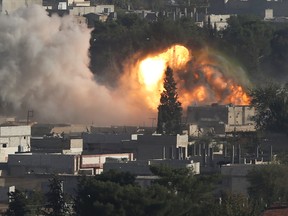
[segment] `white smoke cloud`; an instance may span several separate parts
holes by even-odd
[[[107,88],[96,83],[91,72],[88,67],[89,63],[88,51],[89,47],[90,30],[73,22],[73,17],[67,16],[62,18],[55,16],[49,17],[41,7],[36,6],[21,9],[10,15],[1,15],[0,21],[0,97],[3,102],[12,106],[16,113],[25,113],[30,109],[34,110],[35,117],[38,121],[55,122],[84,123],[89,123],[93,122],[100,125],[121,124],[136,124],[143,121],[139,118],[148,119],[142,106],[133,106],[120,88],[115,91],[109,91]],[[141,117],[138,113],[142,113]]]

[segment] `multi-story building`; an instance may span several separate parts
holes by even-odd
[[[110,153],[129,152],[133,153],[136,160],[161,159],[184,159],[187,157],[188,141],[188,135],[179,135],[175,136],[165,135],[143,135],[135,134],[131,135],[127,134],[85,134],[83,137],[84,147],[83,149],[85,154],[91,154],[92,151],[95,154],[104,153],[102,154]]]
[[[188,107],[187,114],[187,122],[190,126],[189,135],[198,135],[204,130],[202,129],[208,128],[214,132],[212,133],[221,134],[236,132],[255,132],[255,122],[253,121],[253,117],[255,114],[255,108],[250,106],[242,105],[223,105],[213,104],[210,106],[192,106]]]
[[[0,162],[6,162],[9,154],[13,154],[16,152],[25,152],[30,151],[31,126],[30,125],[8,126],[10,125],[5,126],[1,125],[3,126],[0,126]]]
[[[66,154],[52,153],[54,154],[40,153],[17,153],[19,154],[9,155],[8,162],[7,161],[8,176],[21,176],[37,174],[38,175],[56,174],[77,175],[82,173],[91,175],[100,174],[103,170],[103,165],[109,157],[110,158],[119,159],[127,161],[133,160],[133,154],[129,153],[109,154],[87,155],[74,154],[72,153]]]

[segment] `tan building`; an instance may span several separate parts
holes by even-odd
[[[252,119],[255,114],[255,108],[250,106],[242,105],[223,105],[213,104],[210,106],[192,106],[188,107],[187,114],[187,122],[190,126],[189,131],[189,136],[201,135],[204,131],[220,134],[236,132],[253,132],[256,130],[255,123]]]
[[[75,16],[82,16],[90,13],[101,14],[109,14],[114,12],[114,5],[105,5],[87,6],[81,6],[75,5],[77,6],[73,6],[70,10],[69,8],[69,14]]]
[[[220,15],[210,14],[205,16],[205,20],[206,24],[210,22],[210,24],[212,27],[212,28],[216,27],[217,31],[226,29],[228,25],[227,20],[232,16],[230,15],[224,14]]]
[[[8,156],[10,154],[15,154],[15,152],[25,152],[30,151],[31,126],[29,125],[22,125],[18,126],[0,126],[0,162],[7,162]]]

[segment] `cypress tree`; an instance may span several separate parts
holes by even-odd
[[[69,215],[68,212],[68,208],[65,201],[64,197],[63,188],[63,184],[57,176],[55,176],[51,179],[49,179],[49,190],[47,194],[46,193],[47,201],[46,210],[45,215],[56,216],[62,216]]]
[[[164,134],[174,135],[182,133],[181,132],[181,125],[182,109],[181,104],[178,100],[178,97],[176,83],[173,76],[173,70],[169,67],[168,66],[165,72],[164,83],[163,82],[164,89],[161,95],[160,99],[160,103],[158,107],[158,116],[157,129],[157,133]]]

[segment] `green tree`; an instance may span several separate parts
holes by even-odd
[[[61,216],[68,215],[68,208],[65,201],[64,197],[63,186],[63,182],[56,176],[55,176],[51,179],[49,179],[49,190],[47,194],[46,193],[47,201],[45,214],[47,215],[54,216]]]
[[[134,185],[135,183],[135,179],[136,179],[135,175],[132,174],[128,172],[119,172],[114,170],[110,170],[106,172],[104,172],[100,175],[95,176],[95,179],[101,181],[107,182],[108,181],[116,183],[122,185],[120,186],[127,185]]]
[[[259,212],[255,210],[253,203],[248,199],[248,197],[242,194],[224,193],[218,201],[218,203],[214,208],[214,212],[213,216],[223,216],[221,215],[230,216],[254,216],[259,215]]]
[[[256,17],[245,15],[240,15],[238,16],[232,16],[228,21],[228,26],[223,32],[223,43],[227,42],[229,48],[232,52],[246,68],[252,78],[258,78],[259,67],[262,59],[270,54],[270,41],[273,35],[273,26],[266,22],[262,21]]]
[[[262,207],[269,206],[275,202],[288,202],[288,187],[286,182],[288,181],[288,169],[287,165],[274,165],[269,165],[261,166],[250,171],[247,176],[250,186],[248,189],[249,196],[252,198],[256,205]]]
[[[256,122],[258,129],[279,132],[288,132],[288,84],[283,86],[276,84],[269,84],[264,87],[260,87],[253,89],[249,92],[251,99],[251,105],[255,107],[257,112],[254,118]]]
[[[288,57],[288,28],[286,27],[285,29],[281,28],[274,33],[271,42],[271,54],[270,56],[273,67],[274,65],[275,70],[271,70],[271,72],[272,76],[276,76],[279,80],[280,79],[286,76],[286,73],[288,69],[287,59]]]
[[[6,215],[9,216],[25,216],[30,214],[30,210],[28,207],[28,200],[25,193],[20,191],[16,189],[15,192],[13,192],[9,193],[10,201],[8,209],[6,212]]]
[[[288,152],[286,151],[282,151],[284,152],[279,152],[277,155],[277,161],[281,164],[283,164],[288,165]]]
[[[162,93],[161,92],[160,104],[158,107],[158,113],[157,132],[163,134],[168,134],[173,135],[181,133],[181,125],[182,109],[181,104],[178,100],[178,96],[177,92],[176,83],[173,76],[173,70],[169,67],[168,66],[165,72],[164,85],[164,89]]]
[[[182,207],[185,212],[184,216],[185,215],[191,215],[195,216],[199,215],[214,215],[207,206],[213,206],[214,204],[213,190],[218,179],[218,176],[214,175],[194,175],[193,171],[187,168],[175,169],[162,165],[155,165],[150,167],[152,173],[160,177],[159,179],[154,181],[154,184],[158,184],[166,188],[169,193],[177,195],[178,202],[182,202],[183,207]]]
[[[143,216],[150,215],[165,216],[184,215],[190,207],[190,200],[179,200],[177,194],[168,192],[167,188],[158,184],[146,187],[141,187],[135,184],[129,184],[121,185],[118,183],[114,182],[115,178],[111,172],[111,182],[105,177],[103,181],[98,178],[88,177],[81,178],[78,183],[77,194],[75,200],[75,205],[74,207],[76,215],[83,216],[105,215],[106,216],[115,215],[122,216]]]

